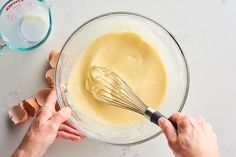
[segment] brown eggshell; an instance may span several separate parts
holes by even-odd
[[[20,105],[16,105],[9,109],[8,113],[10,118],[14,124],[21,124],[25,123],[28,119],[28,114],[25,109],[23,109]]]
[[[60,51],[59,49],[55,49],[51,51],[49,55],[49,63],[51,67],[51,68],[55,68],[57,59],[59,55]]]
[[[27,111],[28,115],[33,117],[33,116],[37,115],[37,114],[39,111],[40,106],[38,104],[35,99],[36,98],[27,98],[29,99],[25,99],[22,104],[23,104],[24,109]]]
[[[58,102],[56,102],[55,109],[55,111],[59,111],[60,110],[60,106],[59,106]]]
[[[58,49],[55,49],[51,50],[51,51],[49,55],[49,62],[51,60],[52,56],[58,55],[60,52],[60,50]]]
[[[36,100],[39,106],[43,106],[44,105],[49,94],[51,90],[50,88],[45,88],[41,90],[40,90],[35,97]]]
[[[52,68],[50,69],[46,72],[45,77],[48,82],[50,86],[50,87],[54,87],[54,71],[56,71]]]

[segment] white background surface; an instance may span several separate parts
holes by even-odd
[[[53,19],[53,29],[51,34],[47,41],[39,48],[29,53],[20,53],[9,50],[2,56],[0,56],[0,156],[5,157],[10,156],[11,152],[16,148],[23,136],[30,122],[23,126],[15,126],[10,123],[7,114],[8,108],[14,105],[24,98],[32,96],[41,88],[46,86],[44,76],[45,71],[48,67],[47,60],[49,51],[53,48],[61,48],[69,35],[80,25],[87,20],[100,14],[112,11],[130,11],[142,14],[155,20],[164,26],[175,35],[183,49],[187,58],[189,64],[191,80],[189,96],[183,112],[194,116],[201,115],[211,122],[218,138],[221,155],[223,157],[231,157],[236,156],[236,125],[235,121],[236,101],[236,17],[236,0],[180,0],[176,1],[172,0],[121,0],[117,1],[113,0],[101,0],[97,1],[91,0],[51,0]],[[153,157],[167,157],[173,156],[167,145],[164,136],[162,135],[142,145],[127,147],[115,147],[94,142],[88,139],[78,143],[62,140],[57,140],[48,151],[45,156],[50,157],[78,156],[79,157],[142,157],[146,156]]]

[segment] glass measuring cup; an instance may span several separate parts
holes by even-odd
[[[51,31],[51,27],[52,23],[51,16],[50,5],[43,0],[8,0],[3,6],[0,11],[0,54],[5,46],[13,50],[24,51],[28,51],[38,47],[47,39]]]

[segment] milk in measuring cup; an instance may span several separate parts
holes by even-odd
[[[40,41],[46,36],[48,29],[47,23],[46,22],[42,17],[38,16],[30,15],[28,15],[23,17],[20,26],[20,32],[25,39],[32,42],[36,42]]]
[[[47,2],[40,0],[11,0],[6,3],[0,10],[0,40],[3,44],[0,43],[0,51],[2,51],[3,47],[8,47],[15,50],[24,51],[28,51],[33,49],[41,45],[48,37],[51,30],[51,17],[50,6]]]

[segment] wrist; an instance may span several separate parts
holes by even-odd
[[[13,153],[11,157],[31,157],[32,156],[33,157],[31,152],[26,149],[19,148],[18,147],[14,153]]]
[[[31,147],[20,145],[12,155],[11,157],[40,157],[44,154],[45,150],[44,152],[37,150],[38,149],[32,146],[33,147]]]
[[[47,150],[47,146],[46,145],[41,143],[41,142],[36,140],[37,138],[38,137],[34,137],[34,135],[28,132],[27,132],[21,143],[13,154],[12,157],[39,157],[43,156],[43,155],[46,151]]]
[[[32,146],[31,147],[20,145],[12,155],[11,157],[40,157],[44,155],[42,154],[44,154],[46,150],[45,151],[41,150],[39,150],[36,148]]]

